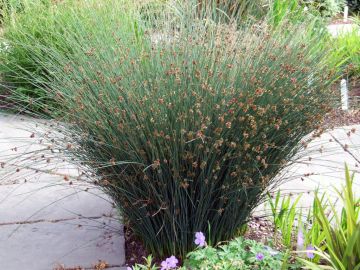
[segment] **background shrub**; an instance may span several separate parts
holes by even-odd
[[[7,47],[0,51],[0,59],[3,63],[0,68],[3,80],[12,88],[11,93],[11,99],[14,103],[18,103],[28,105],[30,110],[40,111],[42,107],[36,106],[37,103],[48,104],[52,102],[48,97],[45,85],[34,86],[31,82],[31,76],[48,76],[51,74],[39,65],[32,50],[36,48],[33,46],[36,42],[38,54],[42,53],[42,47],[49,48],[55,48],[65,54],[70,53],[71,49],[64,38],[65,33],[62,28],[65,25],[71,24],[71,9],[67,6],[51,6],[37,0],[33,2],[23,2],[23,7],[21,11],[14,11],[5,18],[4,25],[4,31],[1,43]],[[42,57],[46,57],[45,52]]]
[[[360,12],[360,1],[358,0],[346,0],[347,4],[348,5],[350,10],[356,14],[359,14]]]
[[[213,15],[213,19],[228,20],[236,16],[238,19],[243,20],[251,18],[262,19],[267,13],[267,9],[269,8],[268,1],[264,0],[257,1],[247,0],[239,0],[235,1],[229,0],[190,0],[197,8],[199,15],[201,16],[203,15],[199,13],[208,12]],[[175,2],[170,0],[149,0],[147,1],[143,1],[138,4],[143,10],[142,11],[147,19],[150,11],[154,15],[161,13],[164,5]]]
[[[318,11],[321,15],[321,16],[328,17],[332,17],[341,12],[342,12],[345,4],[345,0],[301,0],[303,4],[304,4],[312,9],[314,9]]]
[[[4,19],[8,18],[10,16],[14,13],[16,13],[21,12],[24,8],[24,2],[27,0],[0,0],[0,20],[1,24],[3,23]]]
[[[47,0],[21,0],[22,7],[21,11],[14,11],[5,18],[4,23],[4,32],[1,38],[2,48],[0,51],[0,70],[3,80],[10,89],[11,96],[8,101],[25,106],[22,110],[46,113],[49,106],[60,106],[49,95],[48,90],[48,86],[45,81],[50,80],[53,75],[51,71],[48,70],[38,62],[43,60],[48,56],[45,50],[52,49],[64,55],[72,54],[72,48],[67,39],[70,36],[82,36],[83,47],[86,47],[86,39],[90,39],[100,32],[104,32],[110,36],[121,19],[117,18],[117,13],[121,7],[118,5],[113,5],[114,1],[83,1],[69,0],[54,2]],[[31,82],[34,76],[38,78],[43,77],[42,81],[35,85]]]
[[[336,49],[332,52],[332,56],[337,63],[339,67],[345,75],[349,77],[353,77],[355,80],[360,78],[360,32],[356,28],[352,32],[346,33],[339,36],[331,41]]]

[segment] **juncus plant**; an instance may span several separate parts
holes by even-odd
[[[210,20],[208,9],[200,13],[193,1],[179,1],[177,6],[165,7],[150,23],[128,17],[120,24],[115,24],[111,35],[106,32],[90,37],[86,31],[67,38],[73,54],[65,55],[55,49],[33,50],[33,55],[38,61],[39,67],[52,71],[47,85],[50,93],[57,103],[64,105],[61,109],[48,109],[50,115],[57,121],[69,124],[60,130],[62,134],[54,143],[73,160],[93,173],[95,183],[109,194],[136,234],[140,236],[148,250],[158,257],[167,257],[175,254],[182,259],[194,246],[194,231],[205,231],[209,225],[215,233],[207,236],[207,243],[216,243],[233,238],[240,227],[246,223],[252,210],[264,199],[264,192],[279,181],[275,176],[286,167],[287,161],[309,142],[303,137],[314,130],[314,137],[322,133],[321,122],[331,105],[328,101],[331,93],[328,87],[337,76],[329,71],[326,46],[321,45],[322,35],[310,36],[308,30],[314,27],[309,21],[297,26],[284,21],[285,32],[280,28],[272,29],[266,21],[260,24],[246,23],[240,24],[223,22]],[[35,77],[33,84],[42,84],[44,79]],[[198,245],[205,245],[203,238],[199,236]],[[309,76],[313,78],[311,88],[308,84]],[[42,60],[45,51],[46,59]]]

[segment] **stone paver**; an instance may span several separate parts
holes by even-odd
[[[0,227],[0,260],[2,269],[24,270],[27,269],[49,270],[54,269],[62,265],[69,268],[77,266],[86,267],[90,267],[99,261],[104,261],[110,265],[122,266],[124,259],[124,255],[120,247],[124,246],[124,238],[118,233],[122,231],[122,227],[117,219],[97,218],[95,219],[89,219],[71,220],[55,222],[40,222],[31,224],[13,225],[4,225]]]
[[[95,269],[95,265],[101,261],[106,262],[113,269],[124,269],[125,260],[123,226],[116,210],[112,205],[110,198],[89,182],[79,178],[80,172],[76,167],[60,159],[56,159],[56,154],[46,156],[39,159],[39,150],[47,145],[39,143],[42,138],[38,135],[47,131],[43,125],[36,125],[42,121],[19,117],[0,115],[0,261],[1,269],[18,270],[39,270],[68,269],[80,266],[85,269]],[[51,170],[54,174],[43,173],[47,170]],[[33,169],[40,170],[37,174]]]
[[[342,127],[325,133],[320,137],[311,142],[306,149],[299,154],[300,158],[294,162],[292,166],[286,169],[286,172],[282,175],[283,183],[279,188],[284,194],[293,193],[291,194],[303,193],[300,205],[306,207],[312,205],[314,194],[307,191],[313,191],[318,188],[320,192],[327,192],[334,203],[338,198],[333,191],[333,187],[340,189],[344,182],[345,173],[344,170],[346,163],[351,171],[355,172],[354,191],[360,197],[360,125],[353,125],[355,126]]]
[[[5,185],[0,186],[0,207],[1,211],[0,220],[0,224],[22,221],[51,220],[79,218],[80,217],[100,217],[104,215],[109,217],[116,216],[116,210],[111,205],[109,198],[96,188],[89,185],[81,185],[76,183],[72,185],[66,184],[48,184],[42,183],[38,184],[32,183],[27,183],[23,184]]]
[[[346,23],[348,24],[329,24],[327,28],[330,34],[334,37],[336,37],[345,34],[350,33],[353,31],[358,31],[359,35],[360,34],[360,30],[358,25],[356,24],[352,24]]]

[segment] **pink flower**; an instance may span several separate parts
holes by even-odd
[[[264,259],[264,254],[262,253],[257,253],[256,258],[256,259],[260,261]]]
[[[204,247],[206,245],[205,236],[202,232],[196,232],[195,235],[195,241],[194,241],[196,245],[200,247]]]
[[[297,237],[297,244],[298,248],[302,249],[304,245],[304,238],[303,234],[301,230],[299,230]]]
[[[178,263],[178,259],[174,256],[172,256],[166,259],[167,260],[162,261],[161,266],[161,270],[167,270],[176,268]]]
[[[161,270],[166,270],[170,269],[168,266],[167,262],[166,261],[162,261],[161,264]]]
[[[169,267],[172,268],[173,268],[177,267],[178,259],[174,256],[172,256],[168,258],[167,257],[166,262],[167,262]]]
[[[313,246],[309,245],[306,249],[306,252],[307,256],[309,259],[313,259],[315,256],[314,252],[312,252],[316,250],[315,249]]]

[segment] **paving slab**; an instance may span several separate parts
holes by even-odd
[[[343,24],[331,24],[327,26],[327,28],[330,34],[334,37],[336,37],[357,31],[359,34],[360,36],[360,30],[358,25],[353,23],[345,23]]]
[[[95,269],[96,264],[102,261],[109,265],[110,269],[124,269],[125,257],[123,227],[117,211],[112,205],[111,199],[86,178],[82,177],[82,171],[76,166],[67,162],[53,150],[44,138],[50,140],[52,136],[47,133],[52,122],[36,120],[24,117],[4,115],[0,115],[0,268],[11,270],[54,270],[73,269],[77,267],[81,269]],[[44,148],[48,150],[44,155]]]
[[[43,183],[38,184],[30,183],[7,185],[0,186],[0,225],[13,222],[47,220],[69,219],[83,217],[97,217],[106,216],[113,217],[117,215],[117,210],[113,207],[110,199],[96,187],[81,183],[65,184],[60,183],[49,184]]]
[[[354,186],[354,192],[360,197],[360,125],[353,125],[330,130],[325,133],[319,138],[314,139],[303,151],[298,154],[298,158],[294,161],[292,165],[286,169],[280,177],[283,178],[283,183],[275,190],[280,189],[283,194],[303,194],[299,204],[304,207],[308,207],[312,205],[314,195],[313,191],[318,188],[320,192],[326,192],[331,200],[335,203],[338,199],[334,191],[333,187],[340,189],[345,183],[345,164],[347,164],[350,170],[355,173]],[[338,202],[339,207],[342,206]]]
[[[121,266],[125,263],[125,259],[123,250],[124,240],[122,233],[123,229],[119,221],[115,219],[103,218],[95,219],[84,219],[53,222],[42,222],[30,224],[15,225],[6,225],[0,226],[0,264],[2,269],[17,270],[44,270],[61,269],[60,265],[68,268],[77,266],[86,267],[94,267],[99,261],[103,261],[110,265]]]
[[[57,181],[65,176],[70,177],[77,178],[81,175],[81,171],[75,165],[68,162],[58,153],[58,149],[53,149],[53,145],[51,141],[55,134],[53,126],[56,123],[46,120],[33,119],[28,117],[22,116],[0,114],[0,185],[26,182],[44,182]]]

